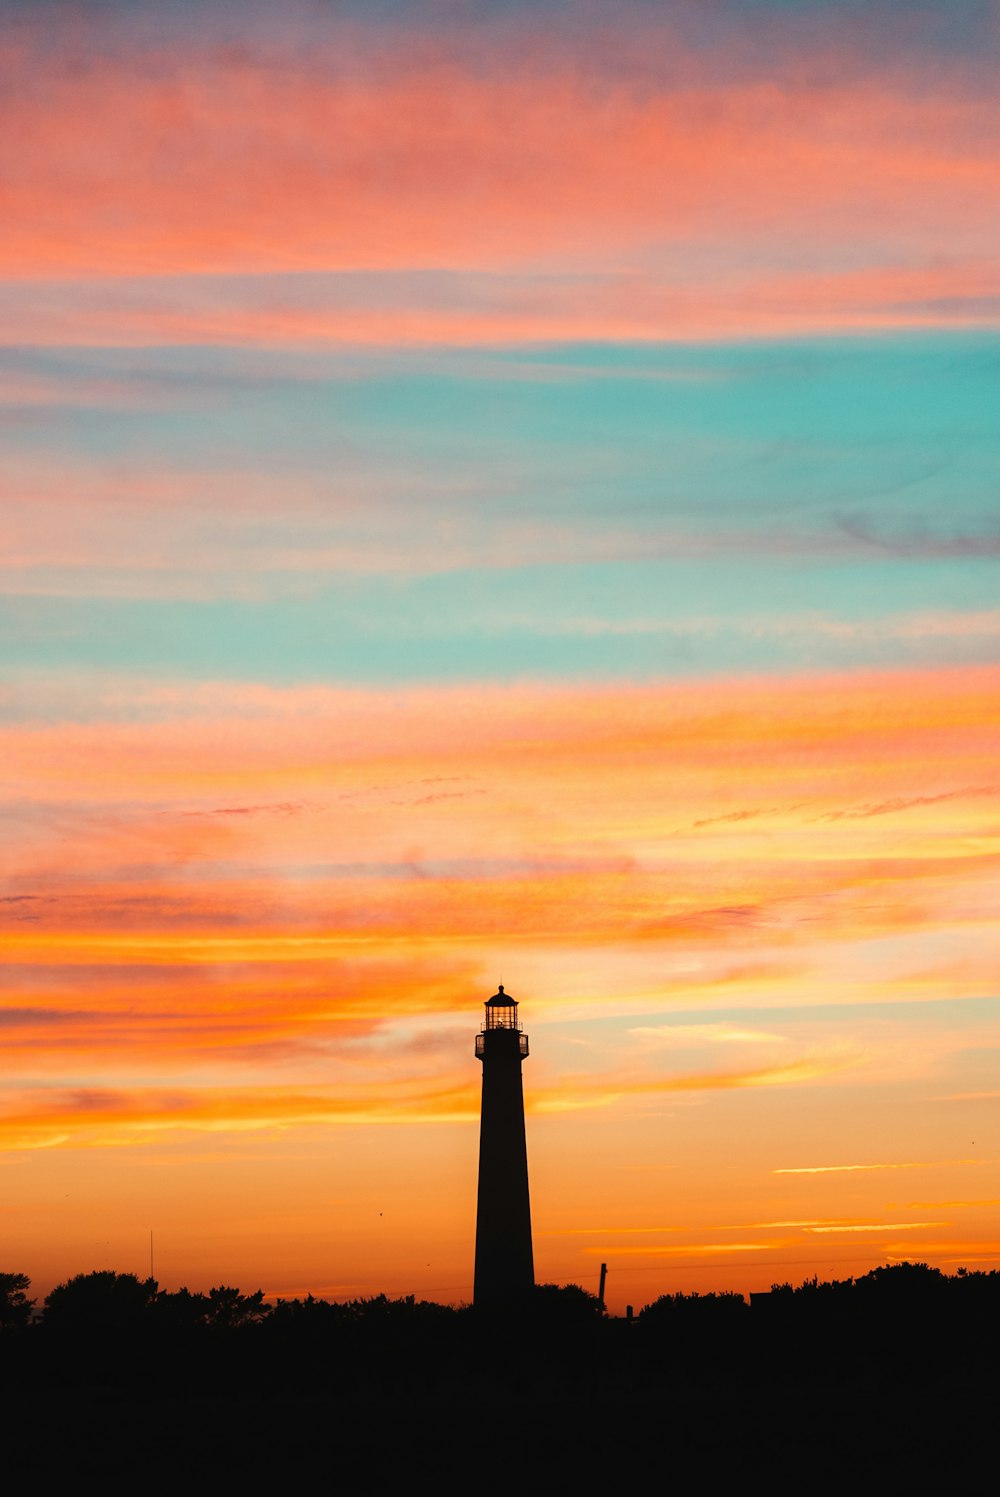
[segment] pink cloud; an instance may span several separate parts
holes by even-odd
[[[346,306],[312,320],[275,296],[251,317],[224,306],[193,320],[179,303],[152,316],[121,297],[113,337],[212,340],[483,341],[510,338],[606,334],[645,336],[801,324],[822,319],[945,315],[900,304],[995,293],[996,277],[977,268],[995,255],[996,107],[988,92],[945,82],[923,95],[899,69],[874,81],[849,57],[837,76],[814,82],[786,67],[782,76],[743,76],[719,50],[710,73],[679,40],[669,67],[641,66],[637,47],[608,68],[599,37],[569,58],[558,37],[524,37],[487,66],[438,38],[415,55],[398,43],[360,61],[320,46],[309,59],[260,50],[133,51],[121,57],[36,55],[29,70],[11,54],[6,224],[0,267],[14,277],[289,270],[538,267],[612,272],[661,264],[668,246],[683,252],[656,294],[631,290],[627,277],[597,298],[538,291],[456,314],[407,302],[359,316]],[[791,270],[774,283],[732,285],[732,271],[777,235]],[[796,279],[816,264],[828,265],[835,248],[850,265],[867,262],[852,284]],[[727,285],[717,301],[696,286],[708,244]],[[100,313],[90,310],[63,317],[72,339],[100,333]],[[656,56],[670,55],[669,29],[655,31]],[[53,322],[35,293],[35,320]],[[946,222],[949,264],[938,261]]]
[[[393,285],[321,282],[286,299],[263,278],[208,285],[201,276],[192,282],[177,265],[173,281],[124,283],[107,279],[47,286],[40,281],[8,281],[0,296],[8,338],[24,345],[130,346],[201,345],[308,349],[350,345],[369,348],[465,347],[603,340],[645,342],[801,335],[834,327],[849,331],[918,326],[979,326],[1000,323],[1000,261],[957,254],[936,263],[910,265],[899,257],[874,269],[810,271],[808,248],[798,269],[699,267],[700,250],[695,246],[666,279],[660,272],[492,280],[486,275],[448,295],[427,287],[419,277]],[[56,391],[38,382],[22,395],[11,391],[16,404],[53,401]],[[63,398],[103,400],[117,389],[110,379]],[[153,402],[153,391],[127,393],[128,403]],[[930,242],[914,249],[919,259],[932,258]]]

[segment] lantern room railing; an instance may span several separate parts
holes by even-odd
[[[488,1033],[502,1028],[517,1034],[519,1054],[521,1059],[527,1058],[529,1052],[528,1037],[520,1030],[520,1026],[512,1025],[494,1025],[485,1026],[475,1038],[475,1050],[476,1058],[483,1060],[485,1052],[485,1046]]]

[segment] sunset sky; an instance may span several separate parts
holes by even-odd
[[[34,1294],[94,1267],[148,1274],[151,1230],[160,1284],[346,1298],[383,1292],[459,1302],[471,1299],[480,1077],[473,1037],[499,980],[521,1004],[536,1277],[595,1288],[605,1260],[612,1311],[679,1289],[757,1289],[912,1259],[954,1268],[1000,1268],[1000,13],[996,0],[293,0],[233,3],[0,3],[0,236],[1,924],[0,1269],[31,1274]]]

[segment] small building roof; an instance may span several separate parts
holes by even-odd
[[[517,1002],[509,994],[505,993],[503,985],[500,984],[497,993],[486,1001],[485,1006],[490,1007],[517,1007]]]

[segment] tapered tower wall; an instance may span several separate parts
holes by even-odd
[[[527,1051],[527,1040],[517,1027],[486,1027],[477,1038],[476,1052],[483,1064],[483,1076],[474,1293],[476,1306],[514,1305],[528,1296],[534,1284],[534,1277],[521,1062]],[[517,1007],[509,1000],[512,1016]]]

